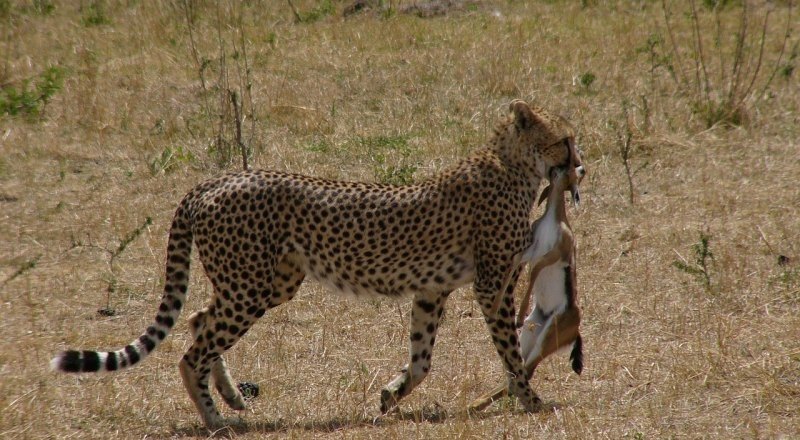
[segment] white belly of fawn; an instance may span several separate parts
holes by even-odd
[[[519,336],[521,353],[527,367],[530,364],[541,355],[546,336],[556,318],[563,313],[568,304],[568,299],[564,292],[566,277],[565,271],[570,265],[559,262],[550,266],[545,267],[539,274],[533,287],[535,305],[524,321]]]

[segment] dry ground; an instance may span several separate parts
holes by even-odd
[[[506,400],[477,415],[466,414],[465,405],[500,381],[501,367],[468,287],[451,295],[429,378],[401,404],[401,413],[377,419],[379,390],[406,360],[408,301],[342,299],[307,281],[297,299],[269,313],[227,356],[235,378],[260,383],[262,395],[239,415],[246,427],[219,433],[232,438],[800,438],[800,146],[800,80],[788,53],[769,88],[749,94],[738,125],[707,124],[691,90],[691,50],[683,52],[683,84],[670,75],[669,39],[660,3],[647,1],[470,2],[447,14],[428,18],[376,10],[340,17],[349,2],[292,1],[300,20],[283,1],[203,2],[160,1],[110,1],[101,2],[0,1],[0,87],[32,89],[46,67],[63,68],[64,82],[41,111],[0,118],[0,438],[150,438],[207,436],[182,386],[176,366],[189,341],[185,320],[147,362],[125,373],[95,377],[54,375],[47,361],[63,348],[116,348],[130,341],[152,320],[160,293],[167,229],[176,203],[188,189],[209,176],[241,167],[238,151],[224,155],[233,138],[229,106],[221,119],[220,72],[229,72],[227,87],[238,90],[249,66],[252,101],[245,99],[244,139],[252,148],[252,166],[344,179],[407,182],[431,175],[480,145],[511,98],[527,98],[570,118],[578,128],[590,173],[583,185],[583,206],[570,212],[579,241],[579,276],[587,364],[581,377],[572,374],[563,353],[543,363],[533,385],[553,409],[530,415]],[[753,26],[772,7],[763,66],[775,66],[790,2],[778,1],[749,8]],[[631,204],[617,133],[626,125],[622,107],[628,108],[635,201]],[[692,34],[685,1],[673,7],[673,36],[680,47],[691,48]],[[187,313],[203,306],[211,290],[200,270],[193,271]],[[731,69],[731,45],[717,50],[706,40],[710,74]],[[735,26],[741,7],[732,3],[719,13],[723,30]],[[709,236],[706,275],[695,263],[702,250],[701,233]],[[121,242],[149,218],[154,220],[111,261]],[[700,5],[704,36],[714,29],[713,15]],[[757,79],[762,88],[771,70]]]

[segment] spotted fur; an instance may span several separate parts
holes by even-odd
[[[307,275],[334,290],[361,295],[368,293],[389,296],[413,294],[409,363],[381,392],[381,410],[386,413],[424,379],[430,370],[432,352],[443,308],[451,291],[472,281],[494,343],[507,372],[508,388],[528,410],[534,410],[540,401],[528,383],[519,352],[512,291],[517,277],[516,270],[509,288],[497,294],[514,255],[525,248],[530,216],[541,179],[553,167],[567,164],[569,143],[574,143],[574,131],[568,122],[519,100],[510,104],[510,115],[498,124],[488,144],[447,170],[417,185],[401,186],[333,181],[300,175],[266,171],[247,171],[227,174],[201,184],[189,192],[179,204],[168,237],[165,288],[155,321],[141,336],[122,349],[113,352],[65,351],[52,360],[53,369],[65,372],[115,371],[137,364],[162,342],[174,325],[186,298],[192,242],[215,291],[209,305],[189,318],[193,342],[179,364],[186,389],[208,428],[226,424],[215,406],[208,386],[210,376],[226,404],[237,410],[246,406],[221,355],[236,343],[267,310],[291,300]],[[496,294],[503,296],[497,315],[489,314]]]

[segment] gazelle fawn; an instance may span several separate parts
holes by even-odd
[[[545,212],[531,227],[532,243],[528,248],[515,255],[501,292],[507,287],[511,275],[521,264],[531,263],[528,292],[522,298],[516,325],[522,327],[519,337],[521,353],[529,381],[540,362],[551,354],[572,343],[570,358],[574,372],[580,374],[583,367],[582,340],[579,331],[580,311],[577,305],[576,266],[576,243],[566,213],[565,191],[569,190],[575,203],[579,202],[578,186],[585,173],[584,167],[578,163],[570,167],[552,169],[550,177],[550,185],[543,190],[538,203],[547,200]],[[475,410],[481,410],[508,393],[505,386],[498,386],[496,389],[473,402],[470,407]],[[533,310],[527,314],[531,297],[535,298]],[[497,295],[493,310],[498,308],[501,295]]]

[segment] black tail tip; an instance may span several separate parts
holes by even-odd
[[[579,375],[582,373],[583,367],[582,339],[580,335],[579,335],[574,342],[572,350],[570,355],[570,359],[572,363],[572,367],[573,371]]]
[[[50,365],[53,370],[70,373],[89,372],[97,372],[100,368],[100,362],[98,353],[93,351],[78,351],[71,350],[62,352],[51,361]]]

